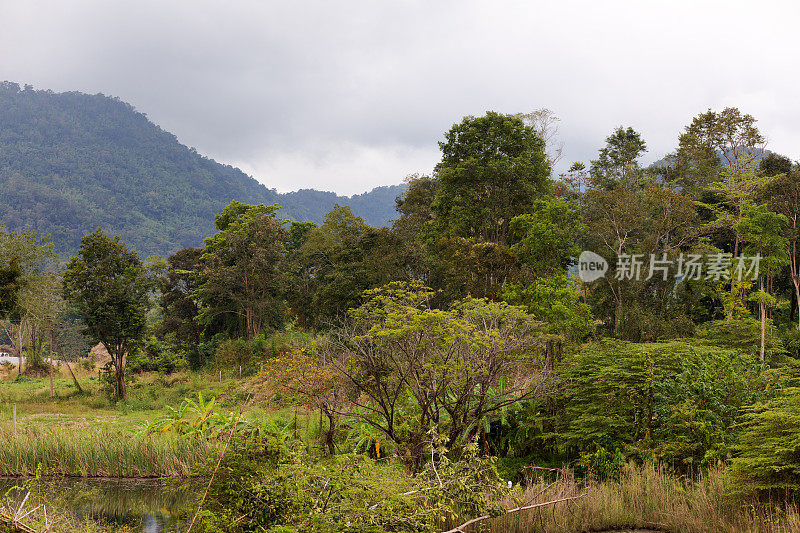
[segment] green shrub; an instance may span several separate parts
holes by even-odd
[[[308,335],[292,331],[280,331],[267,336],[262,334],[250,339],[241,338],[229,339],[220,342],[216,351],[216,365],[222,365],[226,368],[237,369],[241,366],[244,373],[251,373],[258,370],[261,362],[289,352],[292,348],[307,341]]]
[[[577,472],[591,480],[599,480],[618,479],[622,469],[626,462],[625,458],[621,451],[617,448],[613,453],[607,450],[603,446],[598,446],[594,451],[581,453],[577,466]]]
[[[160,339],[153,335],[145,339],[142,346],[131,354],[128,361],[128,367],[131,373],[152,372],[157,372],[169,374],[186,367],[186,359],[183,354],[178,351],[168,336],[164,339]]]
[[[321,462],[289,450],[277,439],[236,439],[231,445],[215,475],[201,514],[206,530],[210,532],[288,531],[300,533],[352,532],[381,533],[388,531],[411,532],[434,531],[431,513],[420,513],[409,497],[401,495],[411,487],[411,480],[401,466],[376,463],[361,455],[340,455]],[[212,460],[201,472],[209,475],[215,464]]]
[[[707,322],[698,326],[696,337],[710,344],[731,349],[736,349],[754,356],[758,354],[760,342],[760,322],[752,317],[735,320],[719,320]],[[770,320],[767,330],[766,343],[766,352],[771,355],[779,355],[785,351],[780,339],[776,336]]]
[[[619,448],[626,456],[642,460],[656,458],[681,470],[690,470],[698,466],[709,466],[728,456],[742,409],[770,395],[785,382],[786,376],[779,370],[763,369],[758,361],[748,354],[691,340],[678,340],[661,343],[634,343],[607,341],[587,346],[580,352],[565,360],[564,383],[568,390],[560,437],[573,452],[592,452]]]
[[[93,371],[97,361],[96,354],[93,352],[91,352],[88,357],[81,358],[80,361],[81,366],[87,371]]]
[[[750,409],[736,447],[736,455],[733,460],[732,469],[738,489],[745,492],[766,493],[770,492],[792,496],[800,495],[800,389],[786,389],[786,394]]]
[[[792,357],[796,359],[800,359],[800,329],[797,329],[794,324],[782,330],[780,336],[788,356]]]

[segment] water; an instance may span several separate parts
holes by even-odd
[[[126,525],[138,529],[143,533],[179,533],[185,530],[186,516],[197,490],[188,483],[147,479],[101,479],[54,478],[39,480],[30,492],[59,511],[68,513],[79,519],[112,525]],[[20,485],[21,480],[3,479],[0,483],[0,491],[4,492],[13,486]]]

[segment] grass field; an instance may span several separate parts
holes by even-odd
[[[217,372],[197,373],[181,372],[170,375],[148,374],[132,376],[127,400],[114,403],[101,388],[96,373],[74,368],[83,392],[78,392],[70,376],[59,373],[54,378],[54,396],[50,397],[50,377],[34,378],[8,376],[0,382],[0,476],[32,475],[41,463],[42,475],[124,477],[186,476],[192,466],[202,461],[215,452],[215,443],[189,439],[180,439],[172,434],[145,435],[144,425],[165,411],[166,406],[176,406],[185,398],[201,393],[207,398],[216,397],[222,406],[233,411],[248,397],[246,384],[235,376],[222,376]],[[262,415],[257,408],[251,408],[249,414],[256,416]],[[16,426],[12,418],[16,405]]]

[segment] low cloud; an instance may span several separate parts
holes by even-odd
[[[443,133],[463,116],[487,111],[522,112],[547,107],[560,116],[565,162],[590,160],[614,126],[630,125],[644,133],[651,162],[673,149],[683,126],[704,109],[735,105],[757,117],[774,150],[798,157],[800,105],[795,97],[798,74],[791,68],[800,48],[794,29],[799,7],[789,3],[677,2],[658,4],[615,1],[539,3],[495,2],[256,2],[139,2],[6,0],[0,4],[0,78],[54,90],[75,90],[119,96],[205,155],[239,166],[267,185],[283,191],[313,186],[351,195],[381,184],[399,183],[408,173],[431,171]]]

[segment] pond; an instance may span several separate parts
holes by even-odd
[[[192,485],[185,481],[148,479],[49,478],[38,480],[31,492],[45,500],[49,506],[68,513],[76,518],[110,525],[129,526],[144,533],[179,533],[186,530],[186,514],[199,490],[197,484]],[[20,485],[21,479],[0,479],[0,489],[3,493],[12,487]]]

